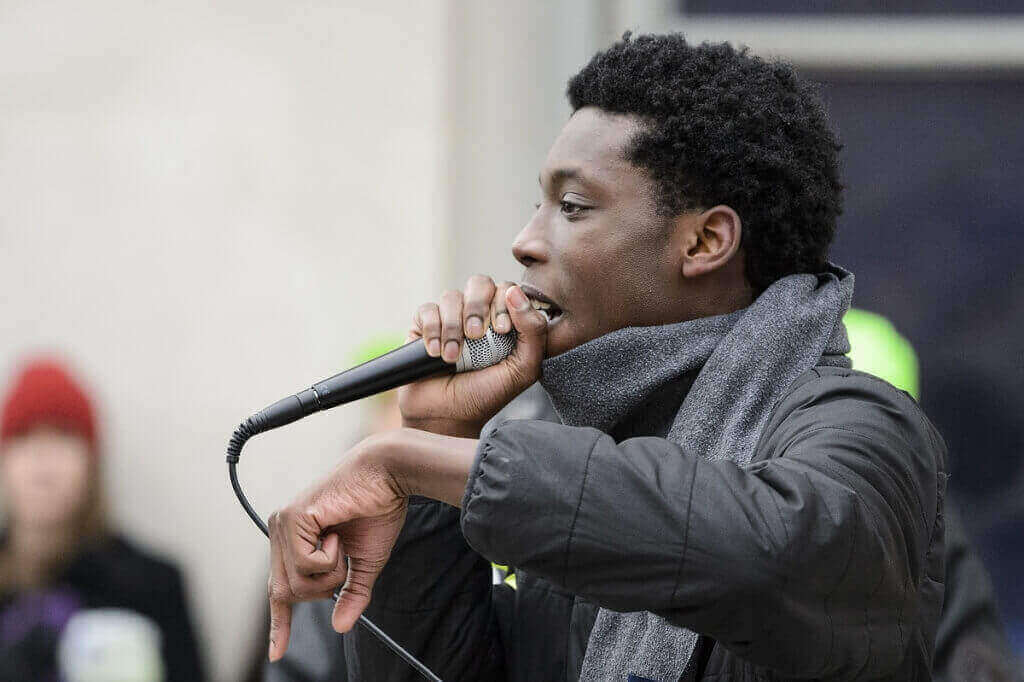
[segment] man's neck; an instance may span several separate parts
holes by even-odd
[[[748,285],[741,286],[716,288],[696,293],[690,300],[691,304],[687,319],[696,319],[729,314],[750,306],[756,298]]]
[[[744,271],[742,258],[735,258],[723,267],[702,277],[686,280],[684,284],[686,290],[680,293],[679,301],[686,301],[687,308],[685,317],[678,321],[683,321],[728,314],[749,307],[757,297],[753,288],[747,280]]]

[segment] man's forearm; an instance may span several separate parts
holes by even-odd
[[[406,495],[422,495],[457,507],[461,505],[466,485],[476,452],[478,440],[441,435],[415,429],[405,428],[387,434],[382,440],[379,456],[393,478],[400,491]]]
[[[468,438],[475,439],[478,435],[486,422],[475,423],[436,418],[412,419],[403,417],[402,424],[403,428],[427,432],[439,435],[460,438]]]

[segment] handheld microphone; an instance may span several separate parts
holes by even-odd
[[[480,370],[499,363],[510,355],[516,343],[516,331],[499,334],[489,328],[482,339],[465,339],[457,363],[448,363],[427,353],[422,339],[417,339],[381,356],[317,383],[310,388],[276,402],[253,415],[241,423],[232,436],[227,449],[227,459],[230,483],[242,507],[261,531],[269,537],[268,527],[251,505],[241,489],[236,470],[242,448],[252,436],[293,422],[314,413],[379,393],[438,374]],[[429,681],[440,682],[439,678],[423,664],[363,615],[357,621]]]
[[[465,339],[457,363],[448,363],[439,357],[432,357],[427,353],[422,339],[418,339],[376,358],[317,383],[310,388],[276,402],[250,417],[244,425],[249,426],[250,436],[288,424],[311,414],[379,393],[438,374],[474,371],[494,365],[508,357],[515,345],[516,335],[514,330],[505,334],[499,334],[488,328],[486,335],[479,339]]]

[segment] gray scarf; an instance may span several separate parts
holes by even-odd
[[[853,275],[833,265],[826,273],[792,275],[776,281],[749,307],[731,314],[656,327],[625,328],[601,337],[544,362],[542,382],[564,424],[593,427],[608,432],[667,385],[698,373],[668,432],[667,439],[706,459],[728,459],[740,465],[749,464],[762,431],[774,407],[797,377],[819,364],[849,367],[849,347],[842,318],[852,299]],[[699,636],[648,612],[619,613],[601,608],[592,631],[581,671],[581,681],[622,680],[629,674],[660,682],[695,680],[695,661],[690,662]]]

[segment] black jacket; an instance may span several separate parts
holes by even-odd
[[[876,378],[852,370],[819,367],[802,375],[774,409],[749,466],[703,459],[653,434],[619,441],[599,431],[537,421],[509,421],[482,440],[461,511],[423,498],[414,501],[391,559],[376,584],[368,616],[447,680],[577,680],[598,606],[620,610],[649,610],[700,634],[701,679],[719,682],[795,679],[928,681],[943,594],[943,504],[945,460],[943,441],[912,399]],[[358,628],[344,643],[351,680],[415,680],[417,674]],[[488,560],[516,566],[518,589],[492,587]],[[611,677],[625,680],[629,671],[608,671]]]

